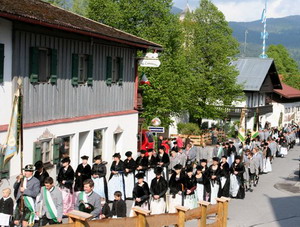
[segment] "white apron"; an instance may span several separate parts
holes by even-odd
[[[214,181],[210,181],[211,189],[210,198],[210,202],[211,204],[215,204],[217,203],[216,198],[218,198],[219,187],[219,183],[218,185],[217,181],[213,182]]]
[[[153,178],[154,179],[156,176],[154,172],[154,168],[151,168],[147,170],[146,173],[146,181],[150,186]]]
[[[110,180],[109,179],[108,186],[108,200],[110,201],[114,201],[114,193],[117,191],[121,191],[122,193],[122,199],[125,200],[125,196],[123,180],[123,176],[120,174],[114,174]]]
[[[240,185],[236,176],[237,175],[231,174],[230,177],[230,194],[232,197],[236,197],[237,194],[239,189]]]
[[[151,215],[158,214],[160,214],[165,213],[166,207],[166,203],[164,199],[165,198],[160,198],[156,200],[152,198],[151,197],[150,203],[150,207]]]
[[[132,172],[130,173],[128,173],[126,177],[126,175],[124,175],[125,188],[126,198],[133,198],[133,193],[134,183],[135,185],[134,180],[134,173]]]
[[[184,206],[190,209],[193,209],[197,207],[197,199],[195,194],[191,195],[186,195],[185,199],[184,200]]]
[[[176,206],[182,206],[182,195],[176,194],[175,198],[173,198],[172,194],[169,198],[169,206],[168,204],[169,209],[169,213],[176,213],[177,211],[175,207]]]
[[[104,181],[104,177],[98,178],[93,178],[92,176],[92,179],[94,183],[94,192],[95,192],[103,198],[106,198],[105,193],[105,189],[104,191],[105,186]]]
[[[270,158],[269,157],[265,159],[265,166],[264,164],[265,167],[263,171],[265,173],[271,172],[272,170],[271,161],[270,163]]]

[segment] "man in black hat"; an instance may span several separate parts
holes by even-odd
[[[136,168],[137,172],[140,172],[145,173],[146,170],[148,166],[148,160],[145,154],[146,154],[146,150],[142,150],[140,151],[140,155],[136,160]]]
[[[75,174],[73,169],[70,164],[71,161],[69,157],[65,157],[67,158],[62,159],[62,166],[59,171],[59,173],[57,179],[60,188],[62,192],[63,200],[63,214],[65,215],[74,208],[73,189],[74,176]]]
[[[132,153],[131,151],[127,151],[125,154],[126,158],[127,157],[124,161],[124,179],[126,183],[125,184],[125,189],[126,197],[127,199],[131,199],[133,198],[132,193],[134,186],[135,183],[134,174],[136,167],[136,163],[134,159],[132,157]]]
[[[45,169],[43,165],[43,162],[41,161],[37,161],[35,164],[35,168],[36,170],[34,174],[34,177],[38,179],[40,181],[40,185],[41,187],[44,186],[44,182],[47,177],[49,177],[49,175],[47,171]]]
[[[135,177],[137,178],[137,182],[134,187],[133,192],[133,197],[134,201],[133,205],[141,207],[145,209],[149,209],[149,197],[150,195],[149,188],[148,184],[144,181],[145,174],[143,173],[137,173]],[[131,212],[130,216],[133,216],[133,213]]]
[[[26,165],[24,169],[24,175],[22,174],[18,176],[17,180],[14,185],[14,190],[17,191],[16,196],[17,205],[16,209],[14,225],[20,225],[20,223],[23,227],[27,227],[29,225],[33,225],[34,223],[35,209],[35,205],[34,207],[35,200],[40,191],[40,181],[36,178],[33,175],[33,171],[34,173],[35,169],[34,165]],[[27,202],[24,201],[26,200]]]
[[[85,155],[81,157],[82,163],[78,165],[78,166],[75,173],[75,183],[74,190],[75,192],[79,191],[83,191],[83,182],[88,179],[91,179],[91,167],[88,163],[88,161],[89,157]]]
[[[107,170],[106,166],[107,162],[102,161],[102,159],[101,155],[98,155],[94,157],[94,163],[91,171],[92,175],[92,179],[94,183],[95,187],[94,186],[94,191],[98,194],[103,198],[108,199],[108,190],[106,176]]]
[[[152,178],[150,190],[151,195],[150,206],[151,214],[160,214],[165,213],[166,205],[166,193],[168,189],[168,184],[164,177],[162,175],[163,170],[161,167],[157,167],[155,170],[156,177],[153,180]]]

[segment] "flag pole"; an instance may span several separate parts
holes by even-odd
[[[18,101],[19,107],[19,114],[18,119],[20,128],[19,129],[19,144],[20,160],[21,172],[22,174],[23,162],[23,102],[22,85],[22,80],[20,77],[17,82],[18,83],[19,97],[19,103]]]

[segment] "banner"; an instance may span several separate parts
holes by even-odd
[[[259,135],[258,129],[259,121],[259,117],[257,112],[254,113],[253,129],[251,134],[251,138],[254,139]]]
[[[244,107],[241,112],[240,123],[239,129],[238,132],[238,137],[242,143],[243,142],[244,142],[246,137],[246,133],[245,124],[246,123],[245,114],[246,109]]]

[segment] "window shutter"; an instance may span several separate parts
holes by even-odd
[[[50,70],[50,83],[52,84],[56,84],[57,82],[57,49],[51,49],[51,61],[50,65],[51,63]]]
[[[38,83],[38,79],[39,65],[39,49],[36,47],[30,47],[30,82],[33,83]]]
[[[6,162],[8,163],[4,166],[3,167],[4,161],[5,153],[2,153],[1,151],[0,156],[0,179],[7,178],[9,178],[9,172],[10,166],[10,162]]]
[[[112,81],[112,58],[111,56],[107,56],[106,63],[106,83],[107,85],[111,85]]]
[[[91,55],[86,56],[88,57],[88,62],[87,77],[87,82],[88,86],[92,86],[93,84],[93,56]]]
[[[36,142],[34,143],[33,158],[33,164],[37,162],[38,161],[42,161],[42,143],[40,142]]]
[[[60,138],[54,138],[53,149],[53,164],[59,164],[60,160],[60,151],[59,153],[61,142],[62,144],[62,139]]]
[[[118,58],[119,64],[119,71],[118,80],[118,84],[121,86],[123,83],[123,74],[124,76],[123,68],[124,70],[123,62],[123,58]]]
[[[0,44],[0,83],[3,83],[4,79],[4,44]]]
[[[72,84],[73,86],[77,86],[78,84],[78,72],[79,58],[78,54],[72,54]]]

